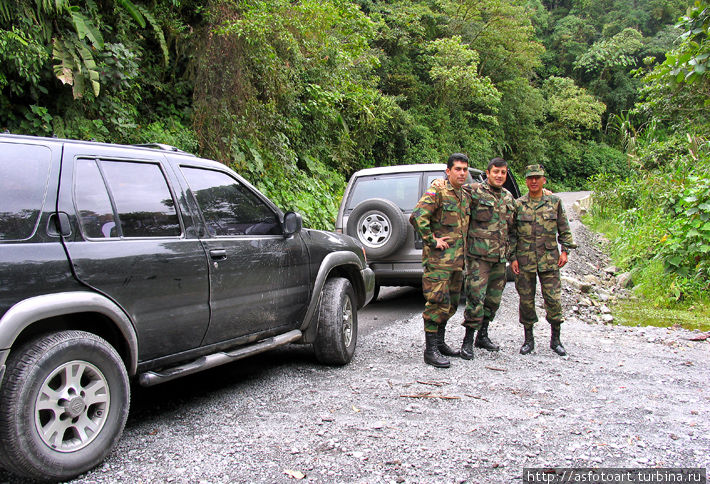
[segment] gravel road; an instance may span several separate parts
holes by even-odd
[[[565,291],[568,316],[561,335],[570,357],[560,358],[549,349],[549,327],[542,318],[536,329],[536,351],[524,357],[518,353],[524,335],[517,321],[517,293],[509,282],[499,314],[491,327],[491,337],[503,348],[498,354],[477,350],[473,361],[454,359],[450,369],[437,369],[422,363],[423,339],[421,317],[405,317],[361,334],[355,358],[347,367],[331,368],[318,365],[307,348],[294,346],[149,389],[134,388],[132,409],[124,435],[115,452],[101,466],[72,482],[99,483],[173,482],[178,483],[262,482],[377,483],[443,483],[522,482],[522,467],[710,467],[710,343],[690,340],[699,333],[679,329],[622,327],[587,323],[575,317],[569,307],[579,295]],[[576,274],[597,270],[603,261],[595,238],[578,220],[571,221],[580,250],[574,252],[566,270]],[[455,323],[448,333],[449,342],[460,344],[464,328]],[[12,478],[0,472],[0,481]],[[460,311],[453,323],[462,321]]]

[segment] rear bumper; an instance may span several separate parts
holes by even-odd
[[[369,303],[372,299],[374,295],[375,281],[376,280],[375,273],[371,268],[367,267],[361,270],[361,274],[365,289],[365,297],[364,302],[361,307],[363,307]]]
[[[421,285],[423,272],[423,268],[421,262],[416,263],[375,263],[371,264],[375,273],[376,284],[382,286],[416,286]]]

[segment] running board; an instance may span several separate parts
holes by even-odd
[[[157,371],[149,371],[141,374],[138,379],[141,386],[147,387],[166,382],[174,379],[228,363],[294,342],[302,337],[302,332],[299,330],[293,330],[286,333],[265,339],[251,345],[240,347],[230,352],[221,352],[201,357],[189,363],[178,366]]]

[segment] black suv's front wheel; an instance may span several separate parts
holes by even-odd
[[[119,439],[124,427],[129,409],[130,389],[125,366],[114,348],[99,336],[80,331],[63,331],[38,337],[11,351],[7,362],[6,375],[0,390],[0,453],[7,469],[19,475],[44,480],[68,479],[88,470],[100,463],[112,449]]]
[[[344,365],[351,360],[356,348],[358,324],[357,319],[357,308],[354,290],[347,279],[339,277],[328,279],[322,292],[318,312],[318,321],[317,337],[314,343],[315,355],[319,362],[332,365]]]

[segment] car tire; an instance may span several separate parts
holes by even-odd
[[[83,331],[63,331],[38,337],[11,351],[7,361],[5,377],[0,390],[0,453],[8,470],[18,475],[40,480],[64,480],[77,476],[101,463],[120,439],[128,415],[130,392],[128,377],[122,360],[114,348],[98,336]]]
[[[317,359],[321,364],[336,365],[345,365],[353,358],[357,342],[357,332],[358,328],[356,299],[354,291],[349,281],[345,278],[337,277],[328,280],[323,288],[318,309],[317,334],[314,344],[314,351]]]
[[[354,208],[348,219],[346,230],[347,234],[354,237],[365,246],[368,257],[381,258],[389,255],[402,246],[407,237],[406,221],[399,207],[390,200],[376,198],[363,201]]]

